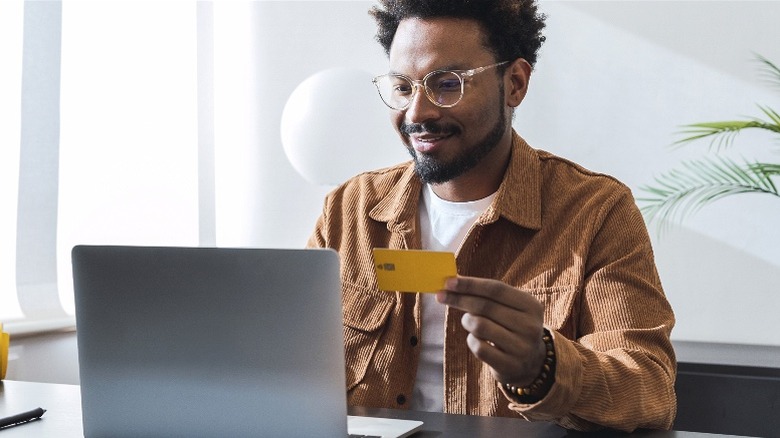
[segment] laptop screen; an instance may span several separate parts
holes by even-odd
[[[104,246],[77,246],[72,251],[84,430],[86,437],[186,436],[191,437],[238,436],[278,436],[335,437],[347,435],[346,402],[338,256],[332,249],[240,249]]]

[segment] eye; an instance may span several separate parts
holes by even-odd
[[[440,82],[439,83],[439,89],[443,91],[455,91],[460,90],[460,81],[456,79],[446,79]]]
[[[400,96],[405,96],[411,94],[413,90],[413,86],[409,81],[404,78],[398,77],[389,77],[390,87],[391,91],[392,89],[392,94]]]
[[[405,95],[410,94],[412,89],[410,85],[408,84],[397,84],[393,86],[393,90],[394,94],[401,95]]]
[[[428,79],[428,84],[435,93],[446,93],[455,92],[459,93],[461,90],[461,81],[458,75],[452,72],[439,72]]]

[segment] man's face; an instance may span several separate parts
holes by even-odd
[[[408,109],[391,111],[391,119],[415,162],[417,172],[423,181],[430,183],[441,183],[449,181],[477,167],[496,146],[507,132],[508,119],[506,112],[503,81],[493,68],[467,79],[462,100],[454,107],[442,108],[433,104],[420,88]],[[483,45],[484,34],[477,22],[465,19],[437,18],[428,20],[406,19],[401,22],[395,35],[390,52],[390,71],[418,80],[434,69],[465,70],[492,64],[498,61]]]

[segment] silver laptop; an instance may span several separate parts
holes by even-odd
[[[238,249],[105,246],[76,246],[72,251],[84,433],[85,437],[348,437],[338,255],[334,251],[321,249]],[[386,432],[379,427],[388,420],[378,419],[376,431],[370,428],[371,418],[353,419],[361,434],[389,437],[408,436],[423,423],[397,420],[390,427],[405,423],[400,431]]]

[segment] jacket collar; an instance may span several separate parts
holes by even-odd
[[[491,223],[502,217],[522,227],[537,230],[541,228],[541,165],[537,151],[531,148],[517,133],[513,132],[512,152],[509,165],[492,205],[480,219],[480,223]]]
[[[416,222],[418,205],[422,187],[422,182],[418,177],[414,169],[414,161],[409,161],[405,166],[400,178],[397,183],[393,185],[387,195],[378,201],[380,202],[369,212],[369,217],[380,222],[386,222],[388,230],[400,232],[409,231],[413,229]]]
[[[538,154],[517,133],[513,131],[512,150],[509,165],[493,202],[486,212],[479,218],[479,223],[484,224],[496,222],[501,216],[520,226],[531,229],[541,229],[541,168]],[[392,187],[388,194],[368,213],[372,219],[387,223],[390,231],[407,231],[413,228],[417,215],[417,209],[422,187],[422,183],[416,175],[413,162],[411,160],[406,166],[397,184]]]

